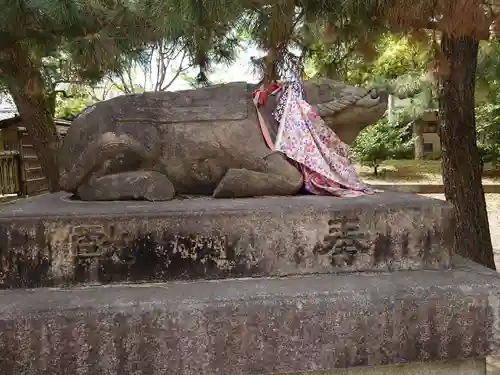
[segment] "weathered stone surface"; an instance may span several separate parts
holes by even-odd
[[[0,284],[4,287],[19,287],[48,286],[86,282],[108,282],[288,275],[340,271],[375,271],[413,269],[446,269],[449,265],[453,233],[452,206],[445,202],[409,194],[388,192],[375,195],[349,199],[309,196],[222,200],[203,198],[156,203],[148,202],[90,202],[72,201],[64,194],[53,194],[22,200],[5,206],[0,211]]]
[[[173,189],[177,195],[190,194],[209,195],[225,198],[248,197],[270,195],[295,195],[303,185],[302,173],[280,153],[273,153],[265,143],[258,120],[257,112],[252,99],[252,87],[244,82],[235,82],[200,89],[171,92],[152,92],[118,97],[92,105],[80,114],[73,122],[65,137],[59,152],[60,185],[65,190],[76,194],[83,200],[130,199],[131,195],[138,199],[157,201],[170,199]],[[387,95],[363,88],[355,87],[327,79],[305,81],[304,88],[308,101],[317,108],[327,125],[333,128],[341,139],[348,143],[365,127],[379,120],[387,108]],[[147,172],[162,174],[163,178],[147,176],[153,187],[145,192],[143,179],[130,179],[130,172]]]
[[[481,358],[497,350],[499,343],[500,276],[496,272],[468,263],[463,263],[447,271],[406,271],[375,274],[346,274],[259,279],[250,279],[91,287],[64,289],[39,289],[35,291],[0,291],[0,373],[5,374],[42,375],[93,374],[122,375],[134,374],[155,375],[257,375],[329,371],[339,368]]]
[[[365,367],[359,367],[343,369],[339,369],[329,372],[322,372],[306,373],[309,375],[487,375],[484,357],[483,359],[456,360],[452,361],[443,361],[425,362],[397,365]],[[306,375],[304,374],[293,374],[296,375]],[[491,375],[488,371],[488,375]]]

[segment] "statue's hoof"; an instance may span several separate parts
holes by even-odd
[[[162,201],[172,200],[175,195],[175,190],[173,185],[166,175],[153,171],[133,171],[103,176],[94,180],[90,183],[82,186],[78,189],[77,194],[80,199],[86,201],[135,200]]]

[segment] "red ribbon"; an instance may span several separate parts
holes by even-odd
[[[263,106],[265,104],[268,97],[271,94],[275,91],[281,87],[278,83],[274,83],[271,85],[265,90],[258,89],[253,92],[252,96],[255,97],[256,93],[260,93],[258,100],[258,102],[259,106]]]

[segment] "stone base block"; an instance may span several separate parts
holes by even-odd
[[[85,287],[65,289],[0,290],[0,374],[47,374],[126,375],[133,374],[162,375],[262,375],[318,372],[370,367],[391,365],[484,358],[497,350],[499,344],[500,276],[495,272],[461,260],[449,271],[405,271],[375,274],[332,274],[260,279],[244,279]],[[363,369],[346,374],[363,374]]]
[[[233,277],[254,277],[311,274],[346,271],[370,271],[448,269],[453,235],[452,206],[445,202],[409,194],[391,192],[370,196],[346,199],[311,196],[281,197],[229,200],[202,198],[155,203],[149,202],[89,202],[71,201],[66,194],[51,194],[18,201],[0,209],[0,285],[7,287],[53,286],[80,283],[105,283],[131,281],[160,281],[180,279],[207,279]]]
[[[468,360],[444,361],[405,364],[401,365],[383,366],[366,367],[343,369],[336,370],[331,372],[313,373],[308,373],[308,375],[486,375],[485,359],[472,359]],[[304,374],[293,374],[296,375],[306,375]]]

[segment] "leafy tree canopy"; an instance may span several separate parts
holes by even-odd
[[[148,58],[147,49],[154,42],[165,41],[188,51],[188,59],[201,67],[200,81],[204,79],[210,62],[232,59],[237,41],[228,28],[233,20],[224,17],[224,12],[229,12],[234,16],[239,15],[229,1],[221,13],[211,2],[200,1],[192,3],[199,6],[195,9],[186,9],[187,1],[122,0],[35,0],[0,0],[0,75],[2,82],[11,95],[33,138],[33,144],[52,189],[57,190],[58,184],[56,150],[59,143],[53,120],[56,103],[56,86],[61,81],[74,83],[97,82],[107,74],[122,72],[130,67],[131,61],[141,62]]]

